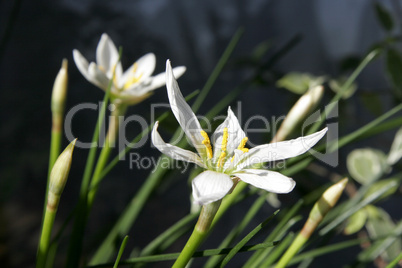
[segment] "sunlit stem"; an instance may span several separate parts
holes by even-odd
[[[101,180],[101,174],[107,163],[109,159],[110,153],[115,146],[117,136],[119,132],[120,122],[120,117],[124,115],[126,111],[127,107],[126,105],[119,103],[113,103],[115,106],[111,113],[109,124],[108,132],[100,154],[92,177],[88,194],[88,211],[90,211],[97,193],[98,187]]]
[[[204,240],[208,234],[214,217],[218,210],[222,200],[220,200],[213,203],[203,206],[198,220],[192,234],[191,235],[185,246],[176,261],[172,267],[177,268],[185,267],[188,263],[197,249]]]
[[[279,261],[276,266],[276,268],[282,268],[286,266],[308,240],[318,225],[329,211],[333,208],[340,197],[343,191],[346,186],[348,180],[349,179],[345,178],[332,186],[325,191],[319,200],[315,203],[303,228],[292,243],[291,245]]]

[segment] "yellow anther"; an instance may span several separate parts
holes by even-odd
[[[126,82],[123,87],[124,90],[128,89],[130,86],[138,82],[141,78],[143,74],[142,73],[137,76],[135,76],[135,72],[136,73],[138,68],[138,64],[134,62],[132,70],[133,76],[130,77]]]
[[[249,150],[248,148],[244,148],[248,140],[248,138],[246,137],[242,139],[237,149],[242,151],[244,152],[248,152]]]
[[[221,148],[222,151],[226,151],[227,147],[228,139],[228,128],[224,128],[223,133]]]
[[[223,133],[221,147],[221,153],[218,159],[217,163],[217,167],[222,167],[227,154],[226,149],[227,151],[228,135],[228,128],[224,128]]]
[[[212,152],[212,148],[209,137],[207,133],[205,131],[201,130],[200,133],[203,136],[204,140],[203,139],[202,144],[206,147],[207,155],[208,159],[211,159],[213,155]]]

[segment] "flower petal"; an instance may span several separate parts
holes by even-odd
[[[194,202],[201,205],[205,205],[214,202],[223,198],[230,191],[233,186],[233,182],[227,174],[207,170],[198,175],[192,182],[192,186],[193,192]]]
[[[122,67],[119,61],[119,53],[116,47],[113,42],[106,33],[102,34],[102,35],[97,47],[96,54],[96,60],[100,70],[103,70],[109,79],[112,78],[114,68],[116,68],[116,72],[115,76],[117,81],[119,80],[122,74]]]
[[[281,160],[297,156],[302,154],[309,150],[313,146],[325,135],[328,129],[324,127],[324,129],[320,131],[310,135],[287,141],[262,145],[256,147],[251,149],[240,158],[236,166],[236,170],[240,170],[248,166],[259,163]]]
[[[73,58],[76,65],[78,69],[85,78],[89,81],[93,80],[92,79],[89,74],[88,71],[89,64],[88,62],[78,50],[74,49],[73,52]]]
[[[252,185],[258,188],[263,189],[270,192],[277,193],[288,193],[293,190],[295,184],[296,184],[294,180],[277,172],[270,171],[264,170],[250,169],[246,169],[241,172],[232,174],[234,176],[239,177],[243,181]]]
[[[110,80],[108,77],[106,77],[105,73],[99,69],[99,68],[95,63],[91,62],[88,69],[88,72],[90,79],[89,81],[96,85],[102,89],[106,91]]]
[[[143,94],[149,93],[151,91],[161,87],[165,85],[166,83],[166,75],[165,73],[161,73],[157,75],[152,77],[149,77],[138,84],[134,84],[130,87],[127,88],[126,91],[136,91],[140,92],[141,96]],[[186,66],[180,66],[173,68],[173,73],[175,78],[178,78],[184,74],[186,70]]]
[[[151,75],[155,69],[156,61],[155,55],[152,53],[148,53],[139,59],[128,69],[124,73],[119,81],[119,87],[122,88],[128,81],[132,80],[136,81],[128,87],[124,90],[132,90],[140,85],[141,81],[146,81]]]
[[[165,143],[159,134],[157,130],[158,126],[158,122],[156,122],[153,128],[152,135],[152,142],[155,147],[160,151],[170,157],[174,159],[189,162],[194,163],[198,165],[203,168],[207,168],[206,167],[199,156],[195,153],[188,150],[185,150],[176,146],[174,146],[170,144]]]
[[[167,60],[166,65],[166,84],[168,95],[169,101],[173,112],[177,120],[191,142],[200,154],[203,154],[204,150],[204,146],[201,141],[205,140],[201,134],[202,129],[198,120],[191,108],[186,102],[181,92],[173,73],[171,65],[169,60]]]
[[[224,128],[228,128],[227,156],[231,156],[234,151],[239,145],[243,138],[245,138],[245,134],[241,127],[237,118],[232,111],[230,107],[228,107],[228,114],[225,120],[222,124],[217,127],[212,137],[213,141],[214,149],[214,156],[219,156],[220,154]]]

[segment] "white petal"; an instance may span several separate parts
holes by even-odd
[[[281,174],[277,172],[270,171],[264,170],[250,169],[246,169],[241,172],[232,174],[233,176],[237,176],[243,181],[252,185],[258,188],[263,189],[270,192],[277,193],[288,193],[293,190],[294,186],[296,184],[294,180]]]
[[[144,81],[144,84],[146,84],[147,90],[148,91],[156,89],[161,87],[165,85],[166,83],[166,75],[165,73],[161,73],[157,75],[149,78],[147,82],[147,80]],[[186,69],[186,67],[184,66],[180,66],[173,68],[173,72],[174,76],[176,79],[183,75],[185,73]]]
[[[216,201],[221,199],[232,189],[233,183],[229,175],[222,173],[207,170],[198,175],[192,182],[192,186],[193,192],[194,202],[201,205],[205,205]]]
[[[74,49],[73,52],[73,58],[78,69],[85,78],[89,81],[93,80],[92,79],[89,74],[88,71],[89,64],[88,62],[78,50]]]
[[[204,152],[204,145],[202,145],[203,137],[201,134],[202,129],[198,120],[191,108],[186,102],[181,92],[173,73],[171,65],[169,59],[166,63],[166,84],[168,95],[169,101],[173,112],[177,120],[191,142],[200,154]]]
[[[122,68],[121,63],[117,60],[119,60],[119,53],[116,47],[113,42],[106,33],[102,34],[102,35],[97,47],[96,53],[96,57],[97,63],[100,69],[104,71],[109,78],[111,78],[115,67],[116,69],[116,73],[115,75],[117,80],[119,80],[122,74]]]
[[[139,75],[141,75],[141,79],[145,79],[151,76],[155,69],[156,62],[156,58],[154,54],[152,53],[148,53],[136,61],[137,65],[137,69],[136,73]]]
[[[228,106],[228,114],[225,120],[222,124],[218,126],[214,133],[212,137],[215,151],[213,156],[219,156],[221,148],[223,133],[224,128],[228,128],[228,134],[227,153],[228,157],[232,155],[234,151],[239,145],[243,138],[245,138],[245,134],[241,127],[237,118],[230,108]]]
[[[174,159],[189,162],[195,163],[196,164],[203,168],[206,168],[201,159],[197,154],[188,150],[185,150],[176,146],[174,146],[170,144],[165,143],[159,134],[157,130],[158,126],[158,122],[156,122],[153,129],[152,134],[152,142],[155,147],[160,151],[170,157]]]
[[[90,81],[94,84],[101,88],[101,89],[106,90],[108,86],[110,79],[107,77],[106,76],[104,72],[100,70],[96,64],[92,62],[93,63],[90,63],[88,70],[89,75],[91,79]]]
[[[292,140],[275,143],[267,144],[258,146],[249,150],[249,152],[244,154],[239,160],[236,167],[237,170],[241,170],[243,168],[254,164],[272,161],[282,160],[300,155],[306,152],[320,140],[327,132],[327,127],[325,129],[310,135]]]
[[[138,80],[125,90],[133,90],[140,85],[141,82],[144,81],[148,80],[155,68],[156,60],[155,55],[152,53],[148,53],[137,60],[134,64],[130,66],[130,68],[126,70],[119,81],[119,86],[120,88],[124,86],[126,82],[132,78],[138,79]]]

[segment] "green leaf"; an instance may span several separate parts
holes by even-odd
[[[380,151],[370,148],[365,149],[357,149],[353,151],[348,155],[347,160],[347,167],[349,172],[354,179],[358,182],[363,185],[368,184],[375,180],[383,175],[387,167],[385,154]]]
[[[310,88],[314,86],[322,84],[325,80],[325,78],[323,77],[315,77],[309,74],[303,73],[292,72],[287,74],[277,81],[276,86],[282,88],[284,88],[296,94],[303,94]]]
[[[347,80],[347,77],[341,77],[337,79],[332,79],[329,81],[329,85],[332,90],[336,93],[342,92],[342,99],[347,99],[351,97],[355,92],[357,90],[357,86],[356,83],[350,83],[347,88],[343,88]]]
[[[367,213],[364,208],[355,213],[350,217],[346,226],[344,230],[344,233],[348,235],[353,234],[361,230],[364,226],[366,222],[367,218]]]
[[[119,250],[118,255],[115,261],[113,268],[117,268],[119,264],[119,262],[126,246],[128,240],[128,236],[126,235],[123,241]]]
[[[238,243],[228,254],[223,260],[220,266],[220,267],[224,267],[234,256],[237,253],[241,250],[249,240],[257,234],[260,230],[266,226],[279,211],[280,210],[276,210],[271,216],[261,223],[255,228]]]
[[[399,53],[394,49],[391,48],[387,50],[386,57],[386,62],[387,72],[392,84],[396,90],[396,94],[401,95],[402,93],[402,59]]]
[[[394,22],[392,17],[390,13],[381,5],[377,2],[375,5],[376,15],[384,29],[388,30],[386,31],[390,31],[392,30],[394,26]]]
[[[367,229],[371,238],[377,239],[371,246],[358,255],[358,260],[367,262],[372,261],[381,255],[386,261],[390,261],[398,256],[402,249],[401,243],[402,227],[402,220],[396,225],[393,223],[390,217],[385,211],[380,209],[382,216],[377,218],[373,218],[369,219],[367,225]]]
[[[387,161],[389,165],[393,165],[399,161],[401,159],[402,155],[402,127],[401,127],[396,134],[392,145],[389,153]]]
[[[378,198],[378,200],[383,199],[395,193],[397,190],[400,184],[401,180],[401,178],[388,178],[390,179],[381,180],[377,182],[376,182],[370,187],[365,195],[365,197],[370,195],[374,193],[380,189],[388,185],[394,185],[394,186],[384,193]]]

